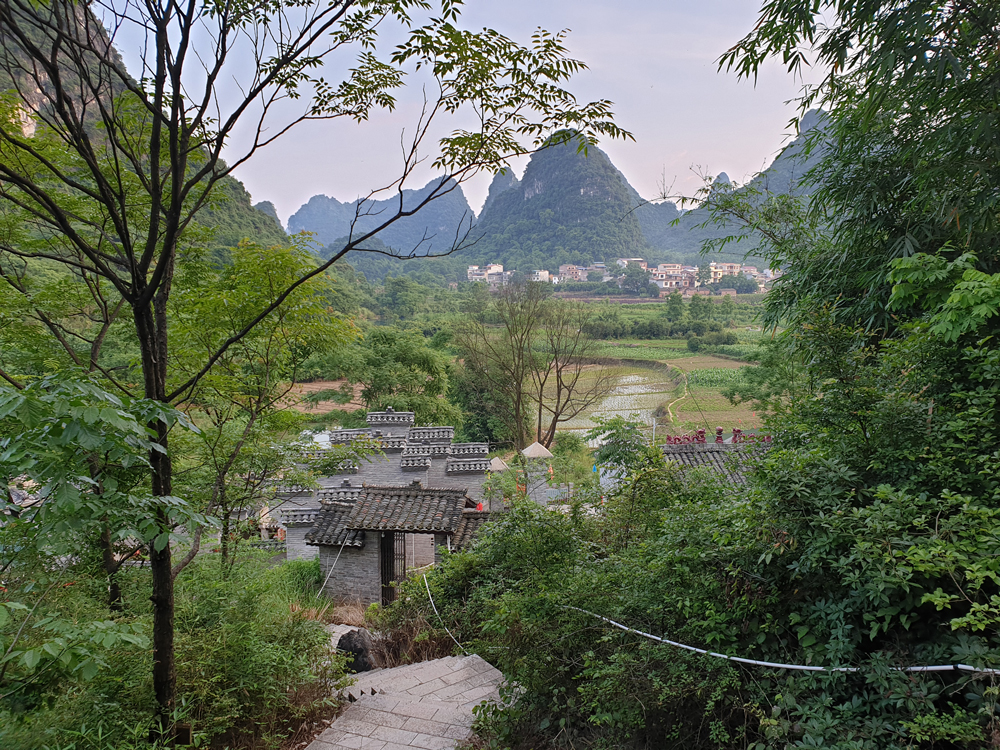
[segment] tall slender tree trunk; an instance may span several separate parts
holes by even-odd
[[[228,512],[224,512],[222,516],[220,535],[220,542],[222,566],[225,572],[228,568],[230,549],[231,522]]]
[[[112,544],[110,527],[105,524],[100,537],[100,545],[102,553],[102,562],[104,570],[108,578],[108,605],[111,612],[120,612],[122,608],[122,593],[116,575],[120,566],[115,558],[114,548]]]
[[[171,523],[167,512],[160,506],[155,515],[157,535],[150,543],[153,617],[153,683],[157,709],[157,722],[160,733],[169,737],[172,732],[172,716],[175,702],[176,676],[174,653],[174,584],[170,539]],[[141,302],[142,294],[137,295],[140,301],[132,306],[141,353],[145,398],[168,404],[166,387],[167,364],[166,298],[169,292],[164,283],[151,304]],[[150,451],[151,489],[154,498],[172,496],[172,467],[168,449],[168,424],[158,421],[149,425],[156,436],[154,442],[159,448]]]

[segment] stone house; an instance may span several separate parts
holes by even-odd
[[[315,451],[319,454],[329,446],[346,444],[362,435],[380,440],[384,455],[355,466],[345,466],[338,473],[318,479],[319,488],[313,489],[292,487],[280,488],[269,512],[270,516],[278,519],[285,532],[287,560],[316,557],[317,549],[306,542],[306,536],[313,527],[317,513],[325,502],[352,502],[364,486],[404,486],[418,479],[424,486],[464,490],[477,505],[484,500],[483,487],[488,471],[498,471],[498,465],[491,466],[486,443],[453,443],[454,427],[413,427],[413,412],[395,412],[390,408],[383,412],[369,412],[366,419],[369,428],[332,431],[324,434]],[[433,562],[434,548],[429,536],[411,539],[408,549],[411,565],[418,567]]]
[[[704,429],[699,429],[693,434],[667,436],[662,452],[666,460],[676,463],[682,472],[692,469],[706,469],[721,476],[733,485],[743,485],[746,481],[743,468],[743,458],[748,457],[755,452],[770,449],[771,437],[767,435],[744,434],[740,428],[733,429],[731,437],[725,439],[722,427],[718,427],[713,441],[709,442]]]
[[[395,599],[396,584],[405,579],[410,566],[407,552],[407,542],[417,537],[426,537],[432,541],[435,561],[440,561],[441,549],[455,549],[469,545],[478,530],[490,517],[489,512],[476,509],[477,505],[462,489],[426,488],[417,480],[406,486],[366,486],[359,489],[354,497],[325,502],[315,517],[313,529],[306,535],[307,542],[318,547],[324,584],[322,590],[328,596],[370,603],[388,604]]]
[[[379,601],[374,592],[381,589],[381,571],[388,570],[390,549],[402,571],[432,564],[439,555],[438,546],[464,546],[490,513],[483,506],[486,473],[507,470],[502,461],[488,459],[487,443],[453,443],[453,427],[414,427],[414,413],[389,410],[367,413],[367,428],[332,431],[321,435],[316,447],[306,452],[321,454],[331,446],[348,444],[362,435],[379,441],[384,453],[358,465],[343,465],[335,474],[318,479],[319,488],[281,487],[269,515],[278,518],[285,533],[287,560],[319,556],[326,577],[334,567],[332,561],[340,557],[336,567],[354,570],[368,566],[367,572],[341,578],[339,573],[333,575],[324,590],[342,597]],[[359,501],[378,489],[384,493],[410,487],[410,493],[392,502],[406,504],[405,513],[394,505],[388,518],[395,518],[396,527],[366,528],[355,514]],[[433,509],[446,500],[459,510],[445,514],[447,519],[458,518],[439,528],[431,524],[414,522],[413,518],[423,518],[420,502]],[[416,486],[422,493],[412,494]]]

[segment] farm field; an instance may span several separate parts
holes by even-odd
[[[727,434],[734,428],[747,429],[759,427],[762,422],[749,405],[733,406],[721,393],[740,378],[740,370],[746,363],[713,356],[686,352],[686,357],[661,360],[670,370],[648,366],[635,365],[623,367],[613,392],[593,408],[564,424],[560,429],[582,433],[596,426],[595,417],[634,416],[651,427],[655,421],[658,435],[679,434],[703,428],[711,434],[720,425]]]
[[[665,339],[657,340],[624,339],[616,341],[601,341],[593,350],[594,356],[655,361],[661,361],[692,357],[694,353],[689,350],[685,339]]]

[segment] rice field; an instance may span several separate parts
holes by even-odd
[[[610,394],[602,400],[592,409],[561,425],[560,429],[577,432],[585,432],[596,426],[595,417],[610,418],[616,416],[628,417],[635,415],[641,422],[652,423],[657,408],[665,401],[673,397],[679,385],[679,380],[670,377],[669,373],[659,369],[635,368],[624,368],[617,383]]]
[[[560,426],[560,430],[583,433],[596,426],[595,418],[625,417],[635,419],[651,426],[656,423],[657,435],[679,434],[703,428],[711,432],[721,425],[727,433],[735,426],[745,429],[760,426],[761,420],[748,404],[733,406],[721,393],[725,389],[746,382],[747,365],[702,354],[689,354],[687,358],[666,362],[672,370],[641,366],[621,367],[616,385],[611,393],[593,408]]]
[[[718,367],[693,371],[688,376],[688,382],[690,386],[698,386],[708,388],[728,388],[736,386],[742,386],[748,384],[747,373],[747,365],[736,369]]]
[[[593,356],[614,358],[644,360],[655,362],[691,357],[693,353],[688,350],[686,339],[641,340],[637,339],[623,339],[618,341],[599,341],[591,352]]]

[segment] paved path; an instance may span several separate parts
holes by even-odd
[[[344,691],[346,697],[353,702],[342,715],[309,746],[306,750],[400,750],[416,748],[423,750],[452,750],[459,741],[470,739],[473,717],[472,708],[490,698],[496,699],[502,674],[478,656],[444,658],[391,669],[371,671],[359,675],[356,683]]]

